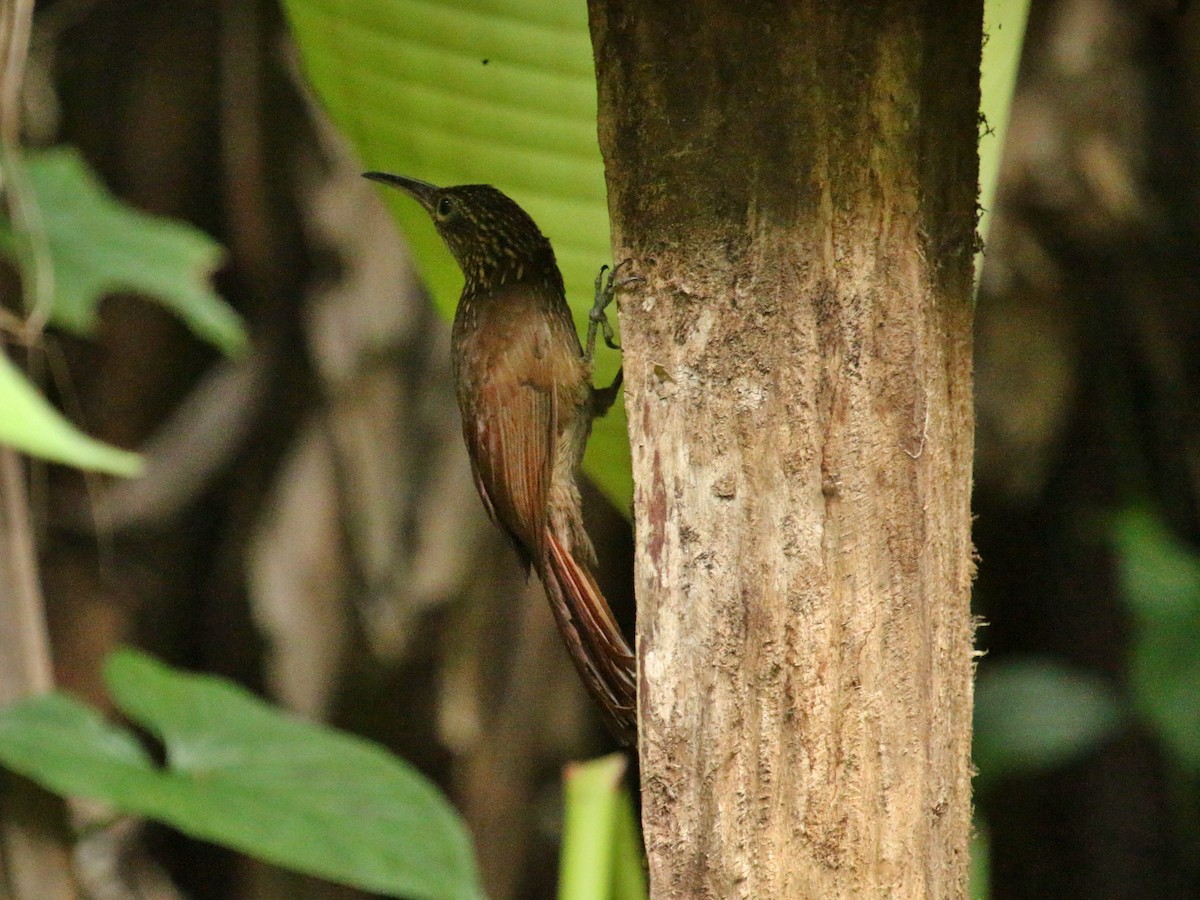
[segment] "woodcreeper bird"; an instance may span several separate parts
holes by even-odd
[[[489,516],[508,535],[526,571],[532,566],[544,587],[569,655],[615,738],[627,746],[636,739],[636,677],[634,657],[593,575],[596,564],[595,550],[584,528],[578,482],[579,468],[594,418],[608,412],[621,385],[621,372],[607,389],[592,385],[592,356],[598,327],[609,345],[616,348],[605,312],[617,289],[630,282],[603,267],[596,281],[596,299],[590,314],[586,348],[581,346],[565,297],[564,284],[552,247],[530,216],[510,198],[490,185],[437,186],[417,179],[373,171],[364,177],[396,187],[415,198],[425,209],[466,277],[452,328],[452,357],[458,404],[475,483]]]

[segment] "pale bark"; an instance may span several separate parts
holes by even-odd
[[[592,0],[590,5],[615,252],[642,279],[622,299],[621,320],[634,473],[644,825],[654,897],[900,898],[965,896],[969,829],[972,632],[970,613],[971,301],[981,4],[704,1],[686,4]]]

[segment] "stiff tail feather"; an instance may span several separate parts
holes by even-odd
[[[608,604],[591,573],[579,563],[551,530],[547,528],[545,561],[539,571],[556,619],[573,662],[590,693],[600,706],[609,730],[622,745],[631,746],[636,740],[636,702],[637,690],[635,657],[614,619]]]

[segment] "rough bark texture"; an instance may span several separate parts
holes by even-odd
[[[980,3],[642,2],[590,3],[615,252],[646,280],[625,295],[621,312],[634,473],[644,823],[654,897],[965,897],[970,808],[971,644],[971,262],[974,240]]]

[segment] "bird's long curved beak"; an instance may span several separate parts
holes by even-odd
[[[365,178],[395,187],[407,193],[416,199],[428,210],[432,210],[435,195],[440,189],[435,185],[415,178],[376,171],[362,173]]]

